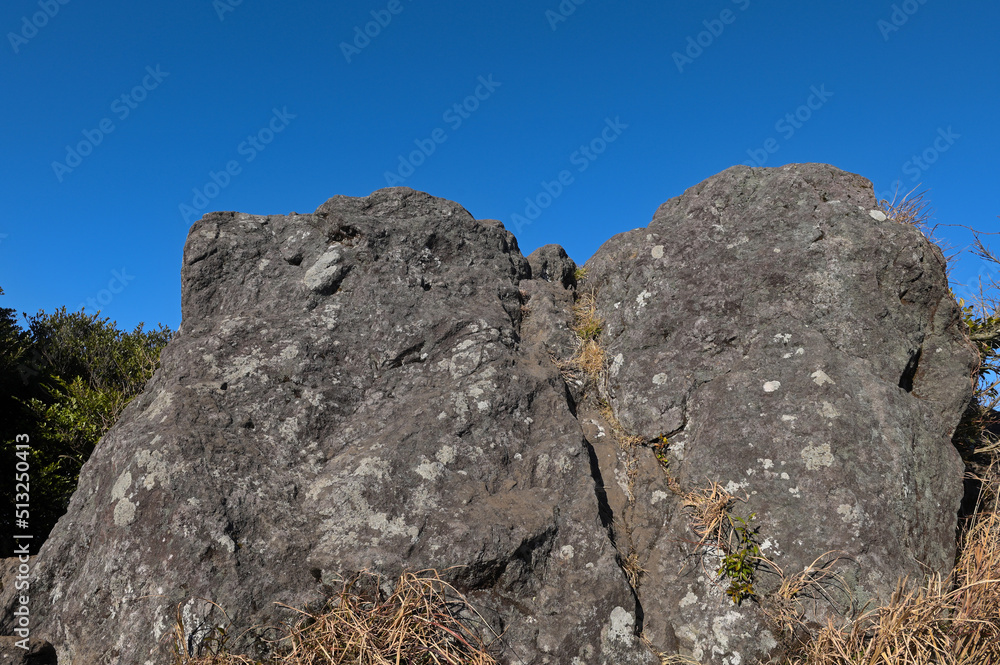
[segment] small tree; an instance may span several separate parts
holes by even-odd
[[[967,416],[971,421],[972,435],[978,439],[977,452],[1000,453],[1000,438],[995,430],[1000,423],[1000,280],[991,277],[985,283],[980,279],[978,295],[972,304],[961,303],[970,338],[980,355],[980,363],[975,374],[976,386],[973,403]],[[985,244],[980,233],[974,232],[974,253],[983,260],[1000,267],[1000,257]]]
[[[173,334],[163,325],[148,331],[141,324],[131,332],[120,331],[109,319],[61,308],[50,315],[43,311],[26,318],[27,331],[17,327],[10,310],[0,310],[0,365],[9,417],[2,442],[4,459],[13,459],[16,434],[30,435],[30,527],[34,537],[32,550],[36,550],[67,507],[81,469],[101,437],[114,424],[129,401],[139,394],[158,366],[160,352]],[[14,499],[13,487],[3,488],[1,524],[9,531]]]

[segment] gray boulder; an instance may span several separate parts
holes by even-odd
[[[963,334],[959,310],[948,289],[943,254],[914,228],[887,220],[877,209],[869,180],[825,165],[805,164],[772,169],[730,168],[662,205],[649,226],[613,237],[588,261],[585,288],[594,289],[605,324],[603,338],[609,365],[602,390],[623,430],[648,445],[634,453],[635,500],[628,525],[644,575],[639,591],[647,636],[664,651],[677,648],[704,663],[747,663],[775,652],[781,639],[755,602],[731,603],[715,573],[720,557],[699,557],[690,515],[664,481],[650,474],[654,447],[665,444],[671,473],[685,493],[715,481],[735,496],[749,499],[734,512],[745,518],[753,511],[761,550],[789,576],[819,561],[838,575],[822,585],[827,601],[808,605],[805,620],[820,623],[849,614],[853,608],[887,600],[902,575],[918,580],[929,571],[947,572],[954,560],[956,519],[962,493],[963,466],[950,439],[970,396],[974,355]],[[756,577],[759,596],[775,590],[780,580],[774,569],[762,564]]]
[[[637,636],[636,601],[619,567],[601,515],[586,442],[571,409],[561,376],[545,350],[542,330],[521,343],[523,297],[518,285],[530,288],[529,268],[512,235],[499,224],[478,222],[457,204],[399,187],[361,198],[334,197],[311,215],[261,217],[234,213],[208,214],[190,229],[182,268],[183,322],[148,388],[127,409],[87,462],[69,508],[38,556],[36,631],[56,645],[61,663],[169,663],[171,632],[179,616],[189,646],[231,621],[230,634],[295,617],[274,603],[316,608],[342,577],[367,569],[389,576],[434,567],[471,600],[503,637],[494,646],[507,662],[653,663]],[[563,287],[543,282],[537,300],[572,301]],[[252,631],[228,644],[234,650],[255,651]]]

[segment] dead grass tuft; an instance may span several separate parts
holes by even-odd
[[[177,665],[324,665],[328,664],[375,665],[398,665],[402,663],[428,665],[495,665],[499,662],[491,655],[479,636],[469,628],[467,618],[460,619],[458,615],[478,617],[477,623],[487,624],[471,607],[465,598],[434,571],[402,574],[391,592],[385,592],[379,575],[364,571],[342,582],[341,590],[325,611],[316,613],[290,608],[302,616],[296,627],[284,627],[285,635],[274,641],[275,651],[280,654],[265,661],[252,660],[244,656],[221,652],[193,657],[182,647],[178,649]],[[178,623],[178,635],[183,646],[183,625]]]
[[[899,223],[913,225],[926,233],[927,223],[931,217],[933,212],[928,202],[924,200],[927,190],[914,195],[915,188],[900,198],[898,187],[892,201],[880,200],[879,206],[888,218]]]
[[[1000,512],[995,498],[990,505],[984,506],[972,517],[962,539],[958,562],[948,577],[933,576],[917,587],[902,579],[887,605],[867,612],[847,626],[839,628],[829,622],[803,650],[802,655],[791,661],[792,665],[947,665],[1000,663]],[[995,487],[989,495],[996,497]]]
[[[604,324],[598,313],[596,295],[592,290],[578,294],[572,308],[574,322],[573,329],[582,340],[597,340],[600,336]]]
[[[623,557],[619,554],[619,563],[626,576],[628,582],[633,589],[638,589],[642,578],[646,572],[641,566],[638,554],[634,550],[631,553]]]
[[[579,347],[572,361],[575,366],[596,382],[604,368],[605,360],[604,348],[598,342],[603,329],[604,323],[598,314],[596,296],[594,291],[579,293],[572,308],[573,320],[572,328],[579,340]]]
[[[597,341],[593,340],[583,340],[573,361],[587,376],[596,381],[604,367],[605,357],[604,351]]]
[[[726,534],[727,517],[732,506],[738,499],[728,492],[718,483],[712,480],[707,486],[685,493],[682,502],[684,506],[692,509],[691,528],[699,538],[698,546],[708,545],[724,552],[728,546],[728,538]]]

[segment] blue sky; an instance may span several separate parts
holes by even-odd
[[[401,184],[457,201],[478,218],[498,218],[517,235],[523,253],[555,241],[581,263],[613,234],[647,224],[660,203],[735,163],[826,162],[870,178],[878,191],[928,189],[937,222],[999,231],[1000,70],[1000,4],[942,0],[803,2],[736,1],[619,3],[606,0],[534,0],[498,2],[391,0],[280,3],[272,0],[177,0],[159,3],[68,0],[7,0],[0,11],[0,87],[3,91],[0,178],[0,305],[30,313],[85,304],[125,326],[180,323],[180,269],[183,244],[191,223],[207,210],[235,210],[258,214],[310,212],[332,195],[363,196],[388,184]],[[967,255],[951,271],[957,292],[994,270]],[[961,228],[941,226],[937,234],[957,250],[969,245],[970,235]]]

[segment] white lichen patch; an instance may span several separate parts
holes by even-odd
[[[318,497],[321,490],[324,495],[318,506],[318,511],[326,518],[316,527],[323,535],[323,540],[318,547],[322,551],[326,542],[331,542],[333,552],[346,545],[353,545],[363,538],[365,543],[374,548],[385,546],[385,538],[402,538],[408,545],[416,542],[420,531],[417,526],[408,524],[403,514],[391,517],[388,513],[374,509],[364,495],[365,489],[376,494],[378,489],[351,477],[324,478],[322,491],[316,484],[308,491],[312,495]],[[426,502],[428,497],[416,491],[411,498],[412,504],[417,509],[420,502]],[[374,532],[374,535],[361,535],[367,531]]]
[[[152,489],[158,483],[164,485],[168,483],[170,476],[170,471],[167,462],[164,460],[163,455],[159,450],[142,450],[137,453],[136,458],[137,463],[146,470],[146,474],[143,480],[143,487],[146,489]],[[160,438],[158,434],[150,443],[150,445],[155,445]]]
[[[122,498],[118,502],[115,507],[113,516],[114,522],[117,526],[125,526],[131,523],[135,519],[136,505],[126,498]]]
[[[468,327],[473,331],[473,337],[464,339],[451,349],[452,357],[440,360],[435,367],[449,372],[453,379],[457,379],[470,375],[488,361],[490,352],[496,349],[495,341],[501,337],[499,331],[491,328],[481,329],[473,324]],[[483,377],[488,379],[487,372],[483,372]]]
[[[233,383],[240,379],[253,377],[260,373],[260,369],[264,364],[263,354],[259,348],[253,348],[249,354],[232,358],[229,366],[223,374],[223,380],[228,383]]]
[[[758,458],[758,463],[759,461],[764,469],[771,469],[774,465],[772,460],[767,458]]]
[[[389,472],[389,464],[387,460],[381,458],[371,457],[366,457],[359,462],[358,466],[352,474],[354,476],[369,477],[381,480],[388,478]]]
[[[797,420],[797,416],[791,415],[782,415],[780,419],[784,422],[793,422]]]
[[[768,381],[763,384],[763,391],[769,393],[774,392],[781,388],[781,383],[778,381]]]
[[[705,652],[698,630],[693,626],[689,624],[684,624],[675,629],[676,636],[681,640],[690,644],[690,655],[695,661],[701,662]]]
[[[825,443],[817,446],[809,445],[802,450],[800,454],[806,465],[806,469],[810,471],[833,465],[834,457],[829,443]]]
[[[829,402],[823,401],[821,407],[819,410],[819,414],[826,418],[831,419],[841,416],[840,412]]]
[[[559,557],[564,560],[571,560],[575,555],[575,551],[572,545],[565,545],[559,549]]]
[[[554,459],[548,455],[543,453],[536,458],[536,464],[535,473],[538,478],[545,478],[552,475],[564,475],[571,467],[571,462],[566,456],[561,455]]]
[[[743,481],[739,483],[734,481],[729,481],[725,488],[726,492],[734,495],[738,493],[742,490],[749,486],[749,481]]]
[[[235,543],[231,537],[227,534],[222,533],[218,533],[215,537],[215,541],[219,543],[223,548],[230,553],[235,553]]]
[[[164,413],[172,403],[173,397],[171,393],[167,392],[160,392],[154,399],[143,415],[147,418],[156,422],[163,422],[169,416]]]
[[[631,613],[617,605],[612,611],[609,618],[609,622],[605,630],[605,642],[631,642],[633,638],[634,632],[635,620]]]
[[[848,504],[840,504],[837,509],[837,513],[841,516],[842,521],[849,524],[860,525],[861,517],[861,510],[859,506],[852,506]]]
[[[734,634],[734,629],[737,624],[743,617],[739,612],[730,611],[725,614],[714,618],[712,625],[712,631],[715,638],[716,642],[723,652],[729,649],[729,637]],[[716,652],[715,647],[712,652]]]
[[[664,245],[654,245],[651,250],[651,256],[655,259],[659,259],[663,257],[664,253]]]
[[[735,241],[726,245],[726,249],[733,249],[741,245],[749,242],[748,236],[744,235],[740,235]]]
[[[132,481],[131,473],[126,469],[118,478],[112,487],[111,496],[111,501],[116,501],[121,499],[126,496],[127,491],[131,485]]]
[[[625,495],[627,497],[631,500],[633,496],[630,489],[630,481],[627,472],[623,469],[615,467],[614,472],[616,483]]]
[[[689,606],[697,603],[698,599],[697,595],[693,592],[689,590],[685,597],[680,600],[679,605],[681,608]]]
[[[649,291],[643,290],[636,298],[636,302],[641,310],[645,306],[647,300],[653,295]]]
[[[669,495],[664,492],[659,490],[655,490],[652,494],[650,501],[650,505],[655,505],[661,501],[667,499]]]
[[[869,215],[874,219],[878,221],[884,221],[888,218],[885,213],[879,210],[870,210]]]
[[[810,376],[817,385],[822,386],[827,383],[835,385],[835,381],[833,381],[822,369],[818,369],[810,375]]]
[[[279,426],[278,431],[283,440],[294,442],[298,442],[298,433],[300,429],[300,424],[298,416],[293,416],[282,421]]]
[[[456,450],[453,446],[447,445],[443,445],[438,451],[435,456],[436,458],[441,464],[446,465],[452,462],[456,457]]]
[[[433,462],[422,457],[421,463],[415,469],[416,473],[426,480],[433,481],[437,479],[444,470],[444,466],[439,462]]]
[[[664,373],[657,373],[652,379],[653,384],[658,385],[664,385],[668,380],[668,375]]]
[[[787,333],[779,333],[774,336],[773,341],[784,344],[788,344],[791,338],[791,334]]]
[[[624,359],[622,353],[618,353],[614,358],[609,371],[611,376],[617,376],[623,364]]]

